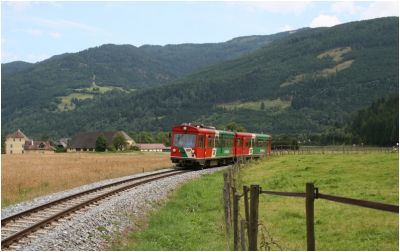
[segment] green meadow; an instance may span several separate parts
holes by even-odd
[[[258,184],[265,190],[296,192],[304,192],[306,182],[313,182],[321,193],[393,204],[398,205],[399,184],[398,153],[339,154],[275,156],[268,160],[257,161],[245,166],[240,172],[240,185]],[[232,240],[225,235],[222,197],[223,177],[221,171],[187,183],[174,192],[169,200],[149,215],[139,231],[132,232],[116,245],[114,249],[133,250],[232,250]],[[315,233],[317,250],[399,250],[399,223],[398,214],[353,206],[317,199],[315,203]],[[263,240],[267,246],[259,249],[306,250],[305,199],[267,195],[262,194],[260,198],[259,214],[260,230],[259,245]],[[243,201],[240,202],[241,218],[243,215]]]

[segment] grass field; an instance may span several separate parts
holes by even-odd
[[[61,111],[67,111],[74,110],[75,108],[75,104],[71,101],[74,99],[80,100],[93,99],[94,95],[92,94],[74,93],[72,93],[67,96],[57,97],[60,98],[60,102],[58,105],[58,110]]]
[[[261,111],[261,104],[264,103],[264,109],[283,110],[291,106],[291,101],[284,101],[279,98],[274,100],[266,99],[262,100],[245,102],[239,101],[229,103],[225,103],[217,105],[217,107],[223,108],[228,110],[243,109],[247,109],[252,110]]]
[[[125,91],[125,90],[120,87],[108,86],[99,86],[94,83],[93,82],[89,88],[74,89],[76,90],[74,91],[81,92],[90,92],[96,94],[103,94],[110,91],[114,90]]]
[[[202,178],[182,186],[179,190],[174,192],[170,201],[159,211],[152,214],[148,227],[142,232],[130,234],[125,243],[116,246],[111,249],[115,250],[168,250],[173,251],[198,250],[225,250],[229,249],[229,243],[226,239],[223,215],[223,209],[220,197],[221,188],[223,187],[222,174],[220,171],[217,175],[207,175]],[[147,227],[144,224],[143,228]]]
[[[321,193],[393,204],[398,205],[399,188],[398,165],[398,154],[368,153],[370,154],[336,155],[314,155],[273,157],[270,161],[252,165],[242,172],[242,182],[248,185],[253,184],[259,184],[266,190],[305,192],[305,182],[313,182]],[[398,214],[390,213],[332,202],[321,200],[315,200],[315,226],[316,246],[317,250],[398,250],[399,229],[399,219]],[[260,198],[260,221],[265,225],[274,239],[286,250],[306,250],[305,213],[304,199],[263,195]]]
[[[305,182],[314,182],[322,193],[394,204],[398,204],[398,154],[369,153],[365,154],[276,156],[267,161],[255,162],[241,171],[241,184],[260,184],[265,190],[288,191],[305,191]],[[156,250],[228,250],[233,248],[224,235],[222,203],[222,176],[220,172],[185,185],[172,195],[171,200],[159,211],[152,214],[149,218],[149,225],[140,232],[131,233],[125,242],[115,249]],[[399,218],[396,214],[321,200],[315,200],[315,219],[316,249],[324,250],[398,250],[399,228]],[[268,230],[269,235],[283,250],[306,250],[305,208],[304,199],[263,195],[260,199],[260,230]],[[278,250],[277,246],[271,245],[271,249]],[[243,201],[240,206],[243,211]]]
[[[164,153],[126,153],[122,154],[110,153],[99,154],[95,153],[59,153],[61,154],[27,155],[1,155],[2,166],[1,187],[2,193],[1,197],[2,207],[19,202],[31,199],[38,196],[60,191],[105,179],[114,178],[139,173],[143,171],[157,170],[163,168],[172,167],[168,154]]]

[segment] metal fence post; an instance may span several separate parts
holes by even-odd
[[[314,200],[315,196],[314,191],[314,184],[312,183],[306,183],[306,217],[307,237],[307,250],[310,251],[315,251],[315,247],[314,218]]]
[[[250,226],[248,231],[249,233],[249,250],[252,251],[256,251],[257,249],[258,223],[258,213],[259,197],[260,189],[259,185],[251,185],[250,190],[250,211],[249,222]]]

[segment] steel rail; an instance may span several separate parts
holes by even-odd
[[[31,213],[47,208],[65,201],[68,200],[87,194],[110,187],[129,182],[142,179],[149,177],[163,174],[176,172],[178,170],[168,170],[170,171],[165,171],[157,173],[148,174],[143,176],[137,177],[132,178],[123,180],[100,186],[90,189],[77,193],[43,204],[36,207],[32,208],[26,210],[1,219],[1,226],[5,225],[9,222],[14,220],[15,219],[28,214]]]
[[[60,218],[86,206],[90,205],[95,202],[103,199],[120,192],[140,185],[161,179],[189,172],[191,171],[174,171],[175,173],[164,174],[165,172],[150,175],[155,176],[162,174],[164,175],[153,178],[148,179],[124,186],[96,197],[90,199],[69,208],[59,213],[57,213],[36,223],[35,224],[24,229],[16,233],[9,236],[1,241],[1,248],[5,248],[11,245],[16,242],[20,239],[24,237],[46,225]],[[150,176],[146,176],[148,175],[139,178],[148,177]],[[21,216],[17,214],[17,218]],[[59,202],[61,200],[56,200]]]

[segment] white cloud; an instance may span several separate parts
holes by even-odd
[[[48,2],[44,2],[54,7],[63,7],[63,5],[59,2],[54,1],[50,1]]]
[[[363,19],[369,19],[381,17],[392,16],[399,16],[399,3],[396,1],[389,2],[383,1],[377,1],[372,3],[363,11],[362,16]]]
[[[295,29],[291,26],[286,24],[281,30],[282,32],[286,31],[290,31]]]
[[[27,31],[29,34],[35,37],[37,37],[41,36],[44,32],[42,30],[38,29],[31,29]]]
[[[337,17],[336,16],[324,15],[319,15],[319,16],[313,19],[310,25],[310,27],[314,28],[317,27],[330,27],[341,23]]]
[[[58,32],[49,32],[49,34],[52,38],[57,39],[61,38],[62,36],[62,34]]]
[[[7,6],[11,7],[12,8],[16,11],[21,12],[27,9],[32,6],[33,3],[32,2],[24,1],[7,1]]]
[[[306,8],[310,6],[311,2],[312,1],[261,1],[257,2],[239,2],[237,3],[245,7],[249,10],[264,10],[268,12],[282,14],[299,14],[303,13],[306,9]]]
[[[62,19],[47,19],[39,17],[30,17],[29,20],[38,25],[43,26],[50,28],[65,29],[79,29],[88,32],[104,32],[104,30],[100,28],[94,26],[86,25],[86,24],[74,21]]]
[[[363,9],[355,4],[354,2],[350,1],[339,1],[341,2],[336,2],[331,5],[331,11],[336,14],[346,14],[353,15],[360,12]]]

